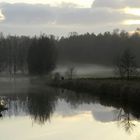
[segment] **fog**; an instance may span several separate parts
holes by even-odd
[[[67,64],[63,65],[58,65],[54,71],[55,72],[53,73],[58,72],[62,75],[64,76],[66,75],[66,71],[71,67],[74,67],[75,71],[74,76],[75,74],[75,77],[87,78],[91,77],[94,78],[98,78],[113,77],[114,75],[114,68],[110,66],[111,67],[107,66],[100,65],[90,64]]]

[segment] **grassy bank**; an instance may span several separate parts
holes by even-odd
[[[65,80],[55,81],[51,82],[51,86],[53,86],[66,89],[73,90],[77,92],[87,92],[98,96],[103,97],[113,98],[121,100],[127,100],[137,102],[135,101],[139,102],[140,100],[140,79],[135,79],[127,81],[128,80],[115,79],[111,79],[107,78],[109,79],[81,79]]]

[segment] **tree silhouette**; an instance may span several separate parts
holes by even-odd
[[[56,54],[54,44],[52,40],[47,37],[43,35],[38,38],[34,38],[31,44],[28,54],[28,69],[30,74],[38,75],[47,74],[52,71],[55,67]]]
[[[73,79],[74,75],[75,75],[76,71],[74,66],[72,66],[68,68],[65,74],[68,79]]]
[[[136,76],[137,74],[137,67],[135,57],[131,51],[129,50],[131,49],[126,49],[123,53],[119,59],[117,63],[117,70],[119,74],[120,77],[122,78],[126,78],[128,80],[132,77]]]

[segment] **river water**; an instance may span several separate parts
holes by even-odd
[[[140,129],[139,114],[138,110],[133,109],[126,106],[122,106],[114,101],[110,102],[106,100],[102,100],[98,97],[92,94],[84,93],[78,93],[66,90],[47,87],[46,85],[24,78],[26,79],[17,79],[14,81],[1,80],[0,85],[0,96],[6,103],[7,110],[1,111],[0,126],[0,139],[5,140],[72,140],[126,140],[140,140]]]

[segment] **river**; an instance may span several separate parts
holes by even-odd
[[[77,93],[72,91],[61,89],[52,88],[45,85],[26,78],[22,79],[19,78],[14,81],[4,80],[0,81],[0,96],[6,103],[7,110],[1,111],[0,128],[0,139],[5,140],[72,140],[123,140],[125,139],[130,140],[136,140],[140,139],[140,124],[139,120],[140,112],[135,108],[130,108],[126,106],[122,106],[116,102],[110,102],[106,100],[101,99],[91,94],[85,93]]]

